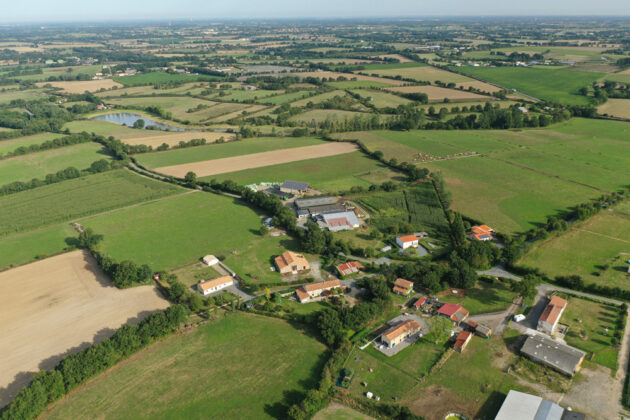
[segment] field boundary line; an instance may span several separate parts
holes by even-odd
[[[559,180],[578,185],[600,192],[605,193],[611,192],[591,185],[572,180],[556,175],[539,170],[520,164],[507,160],[487,155],[482,156],[494,160],[501,162],[526,170],[545,176],[551,178],[555,178]]]
[[[579,228],[575,228],[575,230],[584,232],[592,234],[599,236],[605,237],[605,238],[614,240],[630,244],[630,241],[612,236],[596,232],[591,231],[586,229]]]

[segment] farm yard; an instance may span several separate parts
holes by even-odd
[[[166,308],[168,304],[153,286],[142,286],[127,290],[120,290],[112,286],[109,280],[103,273],[89,254],[82,251],[75,251],[0,273],[0,303],[3,313],[0,324],[3,334],[0,340],[0,350],[3,356],[0,362],[0,405],[4,406],[40,369],[51,369],[65,354],[76,352],[94,342],[99,342],[114,333],[115,329],[128,322],[137,323],[152,312]]]
[[[77,392],[52,407],[42,418],[49,420],[104,415],[111,419],[125,419],[134,413],[142,412],[154,418],[194,417],[203,412],[205,418],[254,418],[261,419],[284,418],[288,407],[303,398],[306,391],[316,385],[325,358],[325,347],[306,332],[294,329],[290,324],[282,320],[240,313],[229,313],[184,334],[175,336],[155,344],[84,386]],[[198,396],[194,399],[186,398],[190,394]],[[273,366],[273,375],[267,371]]]
[[[358,149],[355,144],[343,142],[334,143],[291,148],[224,158],[192,163],[155,168],[156,171],[165,174],[182,178],[191,171],[202,177],[240,171],[249,170],[256,168],[266,167],[317,158],[346,154],[354,152]]]

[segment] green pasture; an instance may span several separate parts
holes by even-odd
[[[4,236],[0,241],[0,270],[23,264],[61,252],[72,243],[78,234],[69,224],[65,223],[41,229]],[[73,241],[68,241],[69,237]]]
[[[510,306],[516,295],[513,291],[511,291],[508,285],[503,283],[488,283],[480,280],[475,287],[465,291],[465,297],[446,295],[440,296],[440,301],[460,304],[469,311],[471,315],[474,315],[505,310]]]
[[[101,246],[105,253],[119,260],[129,259],[142,264],[146,263],[156,270],[170,270],[195,262],[207,254],[226,255],[241,248],[255,237],[261,224],[260,215],[238,200],[208,193],[199,192],[130,208],[107,214],[85,219],[82,224],[105,236]]]
[[[407,99],[393,94],[375,90],[357,89],[359,90],[353,90],[352,92],[359,95],[363,98],[368,99],[371,104],[378,108],[383,108],[388,107],[395,108],[401,105],[406,105],[412,102]]]
[[[247,418],[265,419],[284,418],[289,407],[303,399],[307,390],[315,386],[326,358],[325,347],[310,336],[282,320],[241,313],[220,314],[217,319],[182,335],[176,335],[161,341],[87,383],[57,404],[42,417],[49,420],[101,416],[111,419],[127,419],[140,413],[155,419],[204,418],[208,419]]]
[[[27,147],[31,145],[44,143],[45,141],[52,140],[56,138],[64,137],[63,135],[55,133],[41,133],[37,134],[28,136],[13,138],[12,139],[0,140],[0,156],[7,153],[12,152],[16,149],[20,147]]]
[[[215,76],[203,75],[172,74],[164,72],[151,72],[149,73],[144,73],[131,76],[118,77],[114,77],[115,81],[126,86],[133,86],[157,84],[177,83],[181,83],[205,81],[213,81],[220,80],[220,78]]]
[[[603,77],[603,73],[573,71],[564,69],[529,68],[519,67],[477,67],[465,66],[457,69],[461,72],[470,76],[494,83],[509,89],[515,89],[524,93],[540,99],[567,104],[584,105],[588,104],[588,98],[577,94],[581,87],[586,86]]]

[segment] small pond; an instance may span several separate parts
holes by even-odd
[[[149,118],[133,113],[122,112],[120,113],[114,113],[106,114],[94,117],[91,119],[106,121],[121,125],[132,127],[136,121],[141,119],[145,121],[144,130],[151,126],[158,130],[179,132],[188,131],[183,128],[160,123]]]

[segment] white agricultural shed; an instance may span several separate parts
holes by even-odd
[[[220,261],[213,255],[209,255],[211,254],[204,256],[202,260],[205,265],[211,266],[216,264]]]

